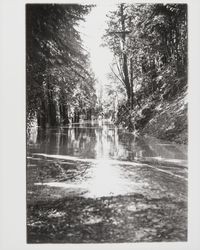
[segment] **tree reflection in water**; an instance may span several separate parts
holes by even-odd
[[[100,126],[84,124],[69,127],[48,129],[46,130],[33,130],[30,134],[27,153],[33,158],[28,161],[28,165],[32,164],[36,164],[39,168],[38,172],[41,173],[41,166],[46,166],[46,168],[56,168],[59,173],[57,177],[51,181],[51,185],[58,185],[55,183],[63,181],[63,186],[66,188],[70,185],[75,184],[74,188],[88,190],[85,193],[86,196],[95,197],[107,196],[123,194],[127,194],[134,191],[138,186],[145,185],[134,181],[134,177],[129,170],[131,165],[133,169],[137,167],[136,163],[155,164],[162,167],[162,171],[169,172],[166,163],[183,164],[183,161],[186,160],[186,152],[174,145],[164,143],[154,138],[136,137],[130,133],[125,133],[110,125],[104,125]],[[43,154],[43,161],[37,160],[33,161],[36,154]],[[48,178],[44,176],[42,180],[49,186]],[[51,160],[51,166],[48,164]],[[61,182],[59,186],[62,187]]]
[[[43,130],[39,129],[34,130],[29,134],[27,146],[27,214],[28,236],[29,242],[106,242],[115,242],[119,240],[125,242],[137,241],[149,236],[156,240],[160,240],[160,234],[164,232],[167,237],[185,240],[186,236],[186,230],[187,208],[186,204],[187,184],[187,174],[186,151],[183,146],[179,146],[148,137],[136,137],[130,133],[126,133],[112,126],[106,125],[100,126],[85,124],[75,126]],[[85,230],[90,232],[85,237]],[[52,227],[56,228],[53,232]]]

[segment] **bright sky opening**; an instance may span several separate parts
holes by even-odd
[[[103,42],[102,37],[105,33],[105,30],[107,26],[106,21],[106,14],[107,14],[117,6],[115,5],[108,4],[106,5],[102,4],[100,5],[96,5],[98,6],[92,8],[91,12],[87,15],[85,19],[86,21],[83,23],[79,29],[80,30],[82,34],[82,38],[84,45],[84,46],[88,51],[90,53],[90,57],[91,67],[94,72],[96,77],[98,81],[97,87],[97,91],[108,82],[107,75],[110,71],[110,66],[112,59],[112,54],[109,48],[101,46]]]

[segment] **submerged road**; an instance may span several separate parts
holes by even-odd
[[[111,125],[100,126],[88,124],[55,129],[31,131],[27,147],[27,230],[28,242],[53,243],[74,243],[131,242],[168,241],[187,241],[187,146],[173,144],[150,137],[136,137],[130,133],[125,133]]]

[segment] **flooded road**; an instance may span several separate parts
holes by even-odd
[[[187,148],[183,145],[178,145],[158,140],[151,137],[136,137],[130,133],[126,133],[111,125],[93,125],[89,123],[74,125],[70,127],[50,129],[46,130],[32,129],[27,144],[27,220],[28,242],[55,243],[75,243],[130,242],[163,241],[187,241]]]

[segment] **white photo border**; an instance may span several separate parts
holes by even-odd
[[[1,0],[0,5],[0,49],[1,53],[0,66],[0,113],[1,117],[0,128],[0,230],[0,250],[24,250],[39,249],[43,250],[50,249],[120,249],[141,249],[148,250],[152,249],[180,250],[195,250],[200,249],[200,196],[198,192],[200,189],[200,167],[198,163],[200,135],[199,128],[200,128],[199,119],[200,113],[198,108],[200,107],[200,83],[198,82],[200,47],[200,1],[196,0],[186,1],[134,1],[126,0],[122,1],[114,0],[107,1],[103,0],[84,1],[79,0],[73,1],[51,1]],[[25,3],[71,3],[88,4],[92,3],[101,4],[107,4],[111,2],[148,3],[188,3],[188,9],[189,59],[189,75],[188,81],[189,91],[188,95],[189,111],[189,149],[188,153],[189,161],[189,186],[188,205],[189,209],[188,226],[188,242],[134,243],[100,244],[26,244],[26,161],[25,157],[26,151],[25,114],[26,116],[25,71]]]

